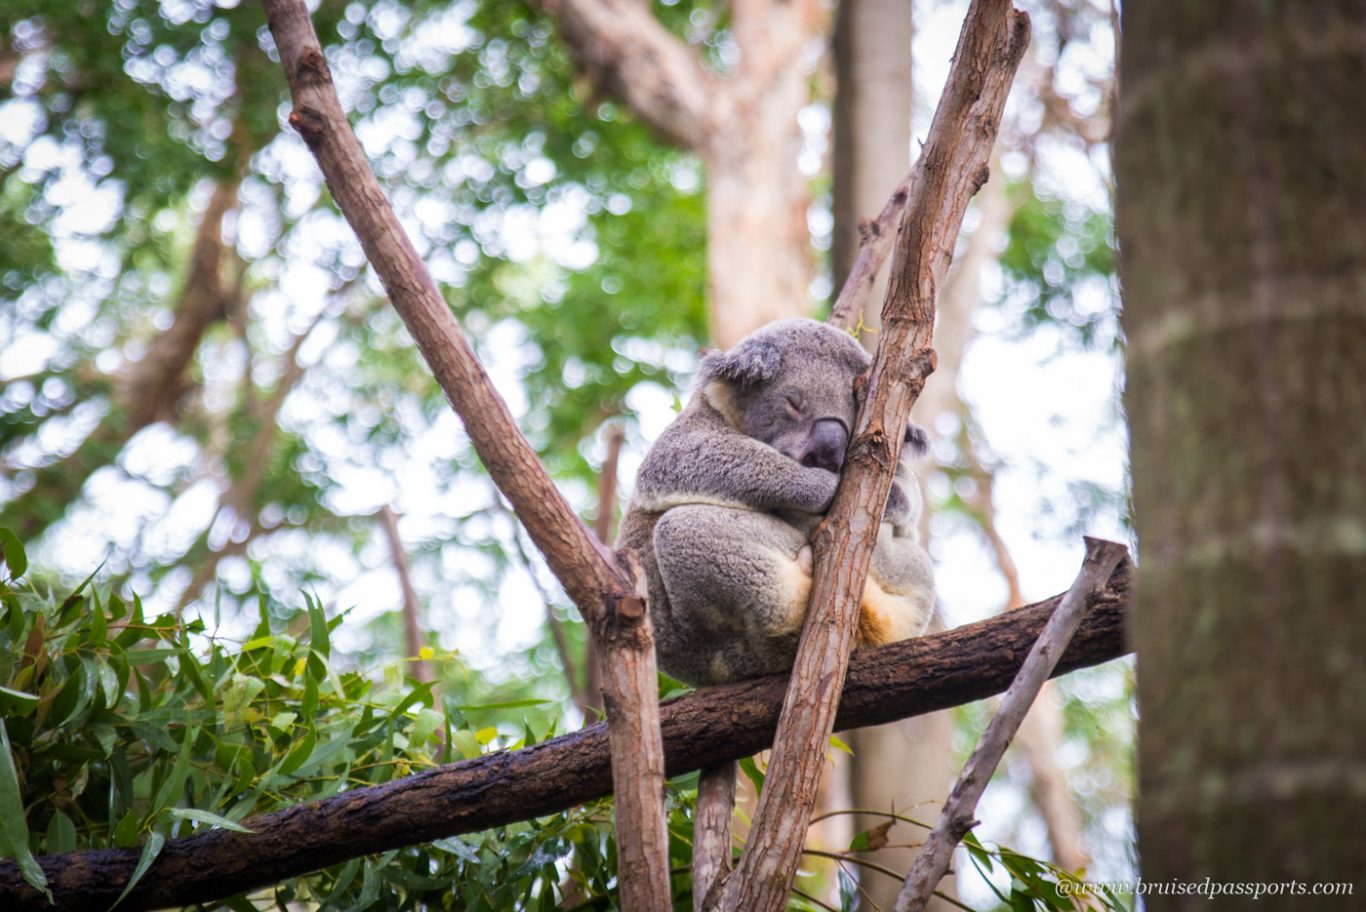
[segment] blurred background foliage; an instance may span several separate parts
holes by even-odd
[[[33,560],[23,582],[6,589],[3,715],[28,813],[31,851],[136,843],[210,824],[176,810],[199,809],[228,819],[445,760],[464,731],[485,751],[579,725],[585,632],[497,496],[327,193],[303,144],[285,125],[290,103],[260,7],[223,0],[115,0],[111,3],[0,0],[0,525],[13,529]],[[522,2],[321,2],[310,4],[345,106],[390,199],[521,426],[584,519],[594,520],[609,427],[625,432],[620,489],[685,392],[706,337],[705,174],[695,156],[669,146],[579,78],[549,19]],[[995,472],[999,523],[1024,556],[1057,555],[1070,575],[1073,532],[1100,517],[1122,529],[1124,479],[1076,464],[1100,436],[1123,438],[1113,394],[1116,297],[1104,141],[1057,138],[1050,97],[1013,101],[1009,233],[984,281],[980,349],[1007,344],[1043,365],[1068,357],[1101,392],[1099,411],[1072,413],[1056,401],[1044,427],[1023,431],[994,417],[1014,406],[975,399],[967,369],[960,441],[935,452],[942,469],[930,479],[937,561],[968,578],[986,567],[974,484],[982,463]],[[479,884],[462,908],[513,908],[551,902],[567,872],[581,872],[580,901],[609,895],[612,865],[602,806],[479,837],[408,849],[284,886],[282,896],[361,908],[383,895],[424,897],[424,876]],[[1100,869],[1117,878],[1129,870],[1131,702],[1126,670],[1108,668],[1064,681],[1067,763]],[[1103,8],[1058,0],[1030,5],[1047,67],[1108,27]],[[721,67],[733,51],[724,3],[654,2],[659,20]],[[376,513],[387,506],[398,512],[431,680],[416,685],[394,564]],[[1007,766],[995,799],[1009,823],[995,835],[1046,856],[1024,777]],[[333,742],[346,730],[352,744],[301,773],[280,770],[308,736]],[[828,202],[818,196],[811,215],[817,258],[828,244]],[[993,582],[955,622],[996,611],[1001,586]],[[215,697],[195,685],[193,667],[205,681],[249,682]],[[963,752],[984,716],[970,708],[960,714]],[[816,73],[812,111],[829,111],[828,79]],[[962,18],[953,4],[922,2],[926,17]],[[37,628],[47,672],[26,645]],[[687,817],[686,780],[670,805]],[[468,719],[453,706],[497,706]]]

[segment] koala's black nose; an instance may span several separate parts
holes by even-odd
[[[848,443],[848,433],[842,422],[836,419],[821,419],[815,422],[799,461],[803,466],[819,468],[838,473],[842,468]]]

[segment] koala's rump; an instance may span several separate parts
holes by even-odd
[[[789,668],[804,618],[811,580],[798,564],[797,555],[806,541],[802,531],[767,512],[710,504],[691,504],[664,511],[653,528],[652,547],[662,591],[654,599],[666,601],[667,623],[674,631],[657,642],[661,667],[676,677],[699,685],[779,672]]]

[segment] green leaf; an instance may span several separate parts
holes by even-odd
[[[180,808],[175,808],[167,811],[170,816],[207,824],[236,832],[249,834],[256,832],[222,816],[203,810]]]
[[[190,769],[193,745],[198,735],[198,727],[192,727],[186,731],[181,744],[180,752],[169,774],[162,782],[152,802],[149,819],[175,804],[181,797]]]
[[[9,569],[9,576],[12,580],[22,577],[28,566],[26,551],[23,544],[15,534],[8,528],[0,527],[0,553]]]
[[[0,686],[0,716],[27,716],[38,706],[39,696],[23,691]]]
[[[165,843],[165,836],[159,832],[153,831],[145,844],[137,865],[128,883],[111,908],[117,907],[136,885],[159,855]]]
[[[330,657],[330,642],[326,614],[320,601],[313,594],[305,593],[305,597],[310,623],[310,644],[325,658]]]
[[[758,766],[753,757],[748,757],[739,761],[740,768],[751,781],[755,788],[756,792],[761,792],[765,779],[765,773]]]
[[[5,843],[0,848],[0,854],[15,858],[25,881],[46,896],[49,902],[53,901],[43,872],[33,855],[29,843],[29,832],[16,767],[4,721],[0,718],[0,838]]]
[[[1010,894],[1010,905],[1012,912],[1034,912],[1035,906],[1033,898],[1027,893],[1014,886]]]
[[[63,853],[73,851],[77,846],[77,836],[75,826],[70,817],[60,810],[55,810],[49,821],[44,848],[45,853],[50,854]]]

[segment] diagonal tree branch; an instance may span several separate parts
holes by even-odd
[[[935,363],[931,342],[936,298],[969,200],[988,178],[987,164],[1011,82],[1028,42],[1030,20],[1007,0],[974,0],[966,17],[947,84],[917,166],[911,196],[901,220],[879,344],[849,450],[848,466],[828,515],[812,535],[816,559],[806,619],[775,742],[776,747],[743,857],[720,892],[720,909],[771,912],[785,908],[807,830],[852,646],[856,615],[911,408]]]
[[[639,117],[665,138],[687,149],[701,150],[707,141],[712,97],[718,87],[716,79],[701,62],[694,50],[667,31],[650,10],[649,4],[631,0],[536,0],[558,23],[561,36],[596,89],[620,99]]]
[[[619,568],[610,550],[597,542],[553,484],[490,381],[383,194],[339,103],[329,70],[303,0],[265,0],[267,17],[295,103],[289,119],[313,152],[335,201],[359,238],[366,255],[446,395],[462,419],[475,450],[597,638],[603,658],[605,699],[612,749],[622,902],[629,910],[667,910],[670,906],[663,781],[663,749],[659,732],[656,666],[648,615],[630,577]]]
[[[954,786],[937,822],[911,868],[895,901],[894,912],[923,912],[932,891],[947,870],[954,848],[974,825],[973,815],[977,804],[1016,731],[1083,618],[1091,598],[1104,587],[1128,552],[1118,543],[1087,538],[1087,554],[1080,573],[1048,621],[1000,703],[999,708]]]
[[[119,908],[129,912],[212,901],[365,854],[554,813],[612,792],[606,728],[600,723],[523,750],[499,752],[244,820],[251,834],[212,829],[167,842],[160,856]],[[991,696],[1007,688],[1063,596],[981,622],[854,656],[837,717],[841,728],[877,725]],[[664,704],[661,715],[670,776],[748,756],[771,745],[787,680],[781,675],[703,690]],[[39,859],[59,907],[70,912],[105,912],[119,895],[138,863],[140,848],[78,851]],[[1124,625],[1130,597],[1131,569],[1126,562],[1116,570],[1104,590],[1090,598],[1087,614],[1053,673],[1060,674],[1124,655]],[[53,908],[25,882],[14,861],[0,862],[0,909],[21,911]]]

